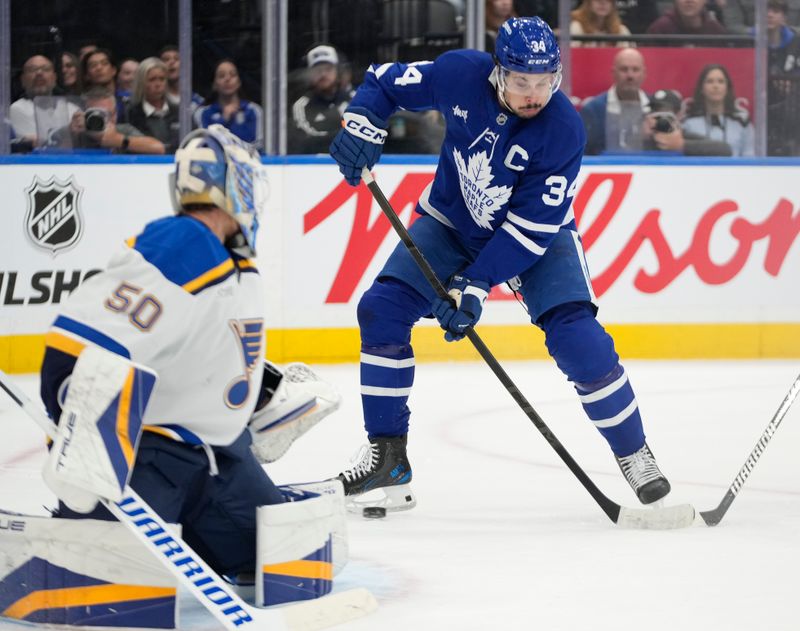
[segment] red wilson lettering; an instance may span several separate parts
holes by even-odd
[[[661,210],[654,208],[648,210],[609,265],[601,271],[594,270],[593,285],[598,298],[607,292],[629,266],[639,250],[649,245],[656,257],[656,269],[652,273],[640,268],[635,273],[633,284],[638,291],[649,294],[661,291],[690,268],[704,284],[721,285],[734,279],[748,261],[756,241],[766,241],[763,269],[771,276],[778,276],[785,260],[800,231],[800,214],[789,199],[780,197],[761,223],[753,223],[740,215],[734,218],[726,235],[736,247],[727,261],[719,263],[710,259],[710,239],[720,219],[740,210],[739,203],[730,199],[723,199],[711,205],[698,219],[689,245],[684,252],[676,252],[668,241],[660,225]],[[351,187],[343,181],[304,215],[304,234],[309,233],[344,206],[352,197],[356,197],[356,210],[346,248],[325,303],[347,303],[352,299],[355,290],[391,229],[390,223],[382,214],[370,225],[373,198],[366,186]],[[590,173],[575,196],[574,212],[587,254],[606,230],[623,231],[632,230],[630,225],[610,225],[627,197],[634,173]],[[407,217],[407,226],[417,217],[413,210],[421,193],[433,177],[433,173],[407,173],[389,198],[390,203],[401,217]],[[603,205],[589,226],[581,221],[589,203],[598,201]],[[513,299],[512,295],[494,289],[491,299]]]

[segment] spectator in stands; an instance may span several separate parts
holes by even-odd
[[[52,146],[64,149],[104,149],[112,153],[151,154],[165,154],[164,144],[156,138],[146,136],[132,125],[125,123],[117,123],[117,105],[113,92],[99,87],[90,89],[84,96],[85,110],[76,112],[73,116],[70,124],[54,133],[51,140]]]
[[[331,141],[341,128],[342,114],[349,104],[350,94],[341,89],[338,71],[339,58],[336,49],[328,45],[320,45],[311,49],[306,55],[309,89],[292,104],[289,140],[289,152],[294,153],[327,153]]]
[[[746,111],[736,108],[734,88],[729,74],[726,68],[719,64],[709,64],[703,68],[697,81],[692,101],[687,112],[687,117],[683,124],[684,133],[692,133],[708,139],[725,142],[730,146],[733,156],[754,156],[754,132]]]
[[[252,144],[259,150],[263,150],[263,109],[257,104],[241,97],[241,82],[237,67],[233,61],[226,59],[218,62],[214,70],[213,91],[202,107],[197,111],[196,116],[200,126],[205,128],[214,123],[222,124],[241,139]]]
[[[515,9],[513,0],[485,0],[485,51],[494,51],[495,47],[495,42],[500,26],[508,19],[512,17],[518,17],[519,15]]]
[[[63,52],[61,58],[62,89],[66,95],[78,96],[83,92],[79,72],[79,62],[78,58],[74,53],[68,52]]]
[[[766,16],[768,45],[769,46],[768,63],[770,75],[797,73],[800,68],[800,37],[795,29],[787,25],[788,2],[784,0],[768,0]]]
[[[118,73],[116,79],[116,90],[115,95],[117,99],[121,99],[126,103],[129,101],[133,91],[133,86],[139,64],[138,60],[131,58],[126,58],[120,63]]]
[[[642,119],[647,110],[649,99],[641,87],[646,75],[644,56],[635,48],[626,48],[619,51],[614,58],[612,69],[614,82],[609,90],[590,99],[581,109],[581,114],[587,134],[586,155],[594,155],[602,153],[638,152],[642,150]]]
[[[558,26],[558,0],[513,0],[514,8],[516,16],[538,16],[550,25],[555,30]],[[491,48],[485,49],[490,52],[494,50],[494,44]]]
[[[767,147],[768,155],[782,156],[797,155],[800,151],[800,114],[797,110],[800,106],[800,36],[795,29],[788,26],[786,18],[788,7],[786,0],[768,0],[766,14],[768,45],[768,134]]]
[[[571,12],[571,20],[569,29],[571,35],[630,35],[630,31],[620,20],[614,0],[582,0],[577,9]],[[612,42],[572,41],[572,47],[606,47],[612,45]],[[631,42],[613,42],[614,46],[629,47]]]
[[[167,45],[162,48],[159,53],[159,57],[166,66],[167,70],[167,99],[176,106],[180,106],[180,57],[179,48],[174,45]],[[193,111],[203,104],[203,99],[199,94],[192,92],[191,98]]]
[[[682,105],[682,96],[674,90],[657,90],[653,95],[650,101],[648,111],[643,122],[644,150],[670,152],[688,156],[729,156],[733,154],[730,147],[726,142],[712,140],[697,134],[682,131],[680,120]]]
[[[706,7],[706,0],[674,0],[674,6],[669,9],[646,29],[648,34],[671,34],[704,35],[725,34],[729,31],[716,20]]]
[[[10,125],[14,129],[15,139],[20,149],[25,148],[32,149],[45,143],[49,134],[66,124],[79,108],[76,104],[69,102],[66,97],[53,97],[53,91],[56,85],[56,74],[54,65],[49,58],[40,55],[34,55],[24,62],[21,78],[24,95],[9,106],[9,114]]]
[[[79,49],[78,57],[80,62],[82,62],[86,55],[97,50],[98,50],[98,45],[93,42],[82,45]]]
[[[158,57],[148,57],[138,65],[128,110],[128,122],[142,132],[159,140],[164,144],[167,153],[174,153],[177,148],[179,140],[179,115],[178,106],[170,103],[166,97],[167,87],[167,67]]]
[[[658,7],[656,2],[652,0],[616,0],[615,4],[621,21],[627,26],[633,34],[644,33],[649,25],[653,23],[659,16]]]
[[[97,48],[85,54],[81,61],[81,74],[84,90],[91,90],[97,88],[116,94],[116,82],[117,68],[110,50],[102,48]],[[125,105],[121,98],[115,98],[117,109],[117,120],[123,122],[126,116]]]

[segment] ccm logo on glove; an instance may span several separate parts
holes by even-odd
[[[387,137],[387,131],[376,127],[372,125],[367,117],[362,115],[346,112],[343,117],[342,126],[351,134],[359,138],[375,144],[383,145]]]

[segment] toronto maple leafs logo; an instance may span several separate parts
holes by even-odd
[[[506,204],[513,190],[510,186],[490,186],[494,178],[489,158],[485,150],[470,155],[466,164],[459,150],[455,148],[453,154],[459,176],[461,192],[466,205],[473,219],[480,227],[491,230],[491,223],[496,212]]]

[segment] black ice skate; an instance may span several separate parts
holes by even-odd
[[[615,457],[622,472],[642,504],[650,504],[663,498],[670,492],[671,488],[668,481],[658,468],[654,457],[646,442],[641,449],[628,456],[622,457]]]
[[[337,476],[344,486],[348,511],[360,512],[366,507],[380,506],[389,511],[409,510],[417,504],[409,484],[412,478],[412,471],[406,453],[407,435],[395,437],[375,437],[370,440],[370,444],[362,446],[354,467],[344,471]]]

